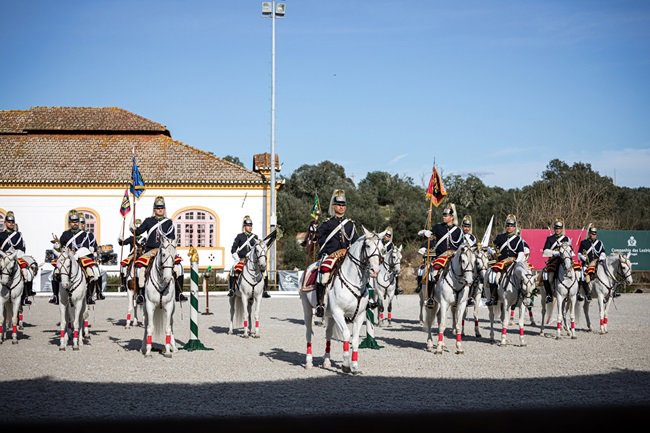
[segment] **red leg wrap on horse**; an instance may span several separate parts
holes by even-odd
[[[466,326],[465,325],[465,319],[462,319],[462,327]]]
[[[388,315],[388,320],[392,320],[392,313],[389,312]]]
[[[307,352],[305,352],[309,355],[312,355],[312,344],[313,343],[309,342],[307,344]]]
[[[348,352],[350,348],[350,342],[348,341],[344,341],[343,344],[343,350],[344,352]]]
[[[352,354],[352,358],[350,359],[354,362],[357,362],[358,360],[358,351],[353,351]]]
[[[166,335],[165,343],[168,344],[172,343],[171,342],[171,335]]]
[[[147,345],[152,345],[152,336],[148,335],[150,336],[147,336]]]
[[[64,338],[65,334],[65,330],[60,330],[60,338]]]
[[[604,320],[604,324],[608,324],[608,317],[606,317],[602,320]]]
[[[3,327],[4,326],[0,325],[0,334],[4,333],[3,332]]]
[[[248,321],[246,320],[244,320],[243,326],[244,328],[248,328]]]
[[[255,322],[255,328],[259,328],[259,322],[257,319]]]
[[[18,319],[19,321],[23,321],[23,314],[21,313],[19,313]]]
[[[571,321],[571,328],[572,330],[575,329],[575,322],[573,321]]]
[[[600,319],[600,321],[599,321],[601,326],[604,325],[604,319]]]
[[[440,344],[443,340],[443,335],[444,334],[440,333],[438,335],[438,341]]]
[[[78,338],[78,335],[79,331],[78,330],[74,330],[73,333],[73,338],[76,339]]]
[[[459,342],[461,342],[462,335],[461,333],[457,333],[456,337],[456,341]]]
[[[381,312],[379,315],[380,320],[383,320],[384,316],[383,312],[382,314]]]
[[[519,329],[519,334],[522,338],[524,335],[524,329],[523,327]]]
[[[559,320],[557,323],[557,329],[560,330],[561,328],[561,323]]]
[[[88,322],[86,319],[84,322],[84,327],[87,328],[88,326]]]
[[[12,333],[15,334],[17,333],[17,327],[16,325],[12,325]]]
[[[127,319],[126,317],[127,322],[131,320],[131,314],[127,314]]]
[[[478,327],[479,325],[479,320],[477,319],[475,319],[475,326]]]
[[[503,327],[502,330],[502,335],[506,335],[507,333],[507,328]]]
[[[332,341],[328,340],[326,342],[326,347],[325,352],[329,354],[331,351],[331,342]]]

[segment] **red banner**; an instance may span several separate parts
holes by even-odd
[[[543,269],[548,258],[543,257],[543,248],[547,237],[554,233],[552,230],[544,229],[522,229],[521,234],[522,238],[526,241],[530,249],[530,254],[529,263],[537,270]],[[576,230],[566,230],[565,233],[571,240],[573,249],[576,253],[580,242],[585,239],[586,234],[586,230],[582,231],[578,229]]]

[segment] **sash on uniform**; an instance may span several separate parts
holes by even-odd
[[[10,235],[8,236],[0,247],[0,250],[2,250],[4,251],[5,246],[9,243],[11,239],[17,235],[18,233],[19,232],[15,231]],[[13,247],[14,245],[13,241],[12,240],[10,245]]]

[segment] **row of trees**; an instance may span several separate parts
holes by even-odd
[[[472,215],[474,233],[482,235],[493,214],[497,231],[508,213],[516,214],[521,228],[550,228],[555,218],[563,218],[568,228],[582,228],[592,223],[600,229],[643,230],[650,229],[650,188],[629,188],[616,186],[611,178],[604,176],[593,170],[590,164],[578,162],[570,166],[557,158],[550,161],[540,179],[522,188],[505,189],[486,185],[475,175],[466,176],[450,175],[442,178],[448,193],[440,209],[434,208],[433,222],[440,221],[441,208],[448,202],[454,202],[460,219],[463,215]],[[286,178],[285,186],[277,195],[278,223],[282,232],[278,247],[278,269],[304,268],[306,261],[305,252],[296,241],[296,235],[306,231],[315,194],[320,198],[324,219],[328,217],[327,210],[333,189],[344,189],[349,206],[346,215],[354,219],[360,231],[361,225],[373,230],[380,231],[391,225],[397,243],[414,245],[418,243],[417,232],[425,226],[429,206],[425,196],[425,187],[416,184],[412,178],[380,171],[370,172],[357,186],[346,174],[342,166],[327,160],[316,165],[303,165]]]

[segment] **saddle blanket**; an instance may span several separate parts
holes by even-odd
[[[135,262],[136,267],[147,267],[149,264],[151,260],[151,257],[138,257]]]
[[[120,264],[121,267],[125,267],[130,264],[131,261],[133,257],[131,256],[129,256],[121,261]]]
[[[502,272],[506,270],[513,262],[514,264],[514,258],[507,258],[505,259],[500,261],[492,265],[491,269],[496,272]]]
[[[435,259],[432,265],[433,269],[439,270],[445,267],[448,261],[450,256],[439,256],[439,257]]]
[[[182,258],[178,255],[176,255],[175,258],[174,263],[176,264],[180,264],[182,262]]]
[[[596,266],[594,265],[588,267],[586,272],[588,275],[592,275],[595,274],[596,270]]]
[[[546,265],[545,271],[549,272],[556,272],[559,262],[559,260],[549,260]],[[573,269],[576,270],[580,270],[581,268],[581,264],[579,260],[573,260]]]
[[[321,263],[320,267],[320,271],[324,273],[331,272],[335,265],[337,260],[345,256],[347,252],[347,249],[339,249],[326,257]]]
[[[82,267],[86,268],[89,267],[94,266],[96,265],[96,261],[95,263],[94,259],[86,257],[81,257],[79,260],[80,263]]]
[[[580,261],[578,260],[574,260],[573,263],[573,269],[576,270],[581,270],[582,267]]]
[[[234,268],[234,272],[237,274],[243,271],[244,267],[244,262],[245,261],[241,260],[235,264]]]
[[[27,261],[22,258],[18,258],[17,261],[21,269],[24,269],[28,267],[29,265]]]
[[[300,289],[304,292],[310,292],[314,290],[316,281],[318,275],[318,271],[314,267],[310,272],[305,278],[305,282],[302,288]]]

